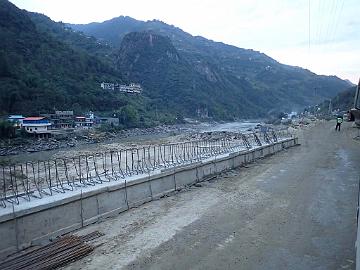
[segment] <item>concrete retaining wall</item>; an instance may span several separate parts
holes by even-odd
[[[162,196],[184,186],[193,184],[215,174],[238,167],[255,160],[275,153],[298,144],[296,137],[269,145],[246,151],[213,157],[203,161],[180,167],[156,171],[150,174],[134,176],[122,181],[116,181],[63,194],[55,195],[44,199],[27,202],[14,207],[0,210],[0,258],[29,246],[40,243],[108,217],[117,215],[124,211]]]

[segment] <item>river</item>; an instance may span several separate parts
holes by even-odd
[[[240,122],[236,122],[220,123],[218,124],[205,126],[203,123],[204,127],[201,131],[206,132],[218,131],[237,132],[244,132],[250,130],[248,129],[253,129],[258,125],[263,123],[259,121],[244,121]]]

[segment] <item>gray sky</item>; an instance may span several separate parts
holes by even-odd
[[[55,21],[61,21],[71,23],[80,23],[99,22],[123,15],[128,16],[141,20],[148,20],[157,19],[176,26],[193,35],[200,35],[209,39],[263,52],[282,63],[304,67],[309,69],[319,74],[332,75],[357,83],[360,75],[360,0],[216,0],[181,0],[174,1],[162,0],[30,0],[10,0],[20,8],[45,14]],[[310,3],[310,49],[309,46],[309,1]]]

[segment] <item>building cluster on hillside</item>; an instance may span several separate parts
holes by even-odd
[[[94,113],[90,112],[85,115],[81,116],[75,116],[73,111],[55,111],[54,113],[48,114],[42,114],[39,116],[31,116],[27,117],[20,115],[11,115],[6,119],[12,123],[16,128],[21,129],[30,134],[40,137],[49,137],[53,133],[60,130],[64,130],[85,129],[93,127],[93,126],[107,124],[113,126],[119,126],[119,119],[114,117],[103,117],[95,116]]]
[[[137,94],[141,94],[143,90],[140,84],[136,83],[131,83],[128,85],[121,84],[115,83],[102,82],[100,85],[102,89],[107,90],[121,92],[126,93]]]

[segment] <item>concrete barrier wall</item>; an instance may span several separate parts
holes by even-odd
[[[298,144],[297,138],[292,138],[277,143],[242,152],[226,154],[211,158],[185,166],[156,171],[150,174],[130,177],[127,181],[115,181],[97,186],[54,196],[48,198],[22,204],[11,209],[7,208],[0,211],[0,258],[29,246],[40,243],[108,217],[117,215],[122,212],[165,195],[187,185],[191,185],[208,177],[243,165]]]

